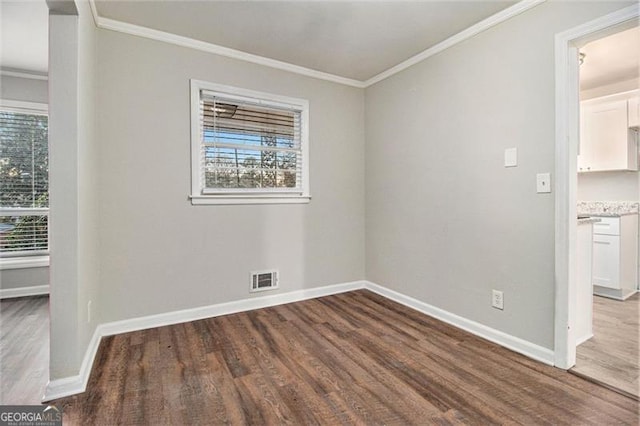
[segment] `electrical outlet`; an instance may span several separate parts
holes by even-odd
[[[501,291],[496,290],[492,290],[492,307],[493,307],[497,309],[504,310],[504,299],[503,292]]]
[[[90,323],[91,321],[91,307],[92,301],[88,301],[87,304],[87,323]]]

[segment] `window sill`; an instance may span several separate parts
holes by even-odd
[[[200,195],[198,196],[190,196],[192,205],[236,205],[259,204],[305,204],[310,202],[311,198],[310,196],[279,196],[244,196],[210,195],[204,196]]]
[[[17,269],[29,268],[48,267],[49,265],[49,256],[34,256],[30,257],[1,258],[0,259],[0,270]]]

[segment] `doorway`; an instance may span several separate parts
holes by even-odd
[[[576,364],[570,371],[639,399],[638,379],[640,371],[638,346],[640,302],[637,292],[638,284],[638,206],[640,195],[638,165],[638,107],[640,74],[639,69],[640,29],[637,25],[587,43],[579,49],[580,124],[581,128],[577,178],[578,216],[589,216],[598,222],[578,225],[579,235],[586,226],[590,237],[582,246],[578,237],[577,252],[592,255],[577,263],[578,273],[591,278],[582,283],[578,281],[578,294],[583,286],[590,297],[584,301],[578,300],[577,324],[591,322],[577,335]]]
[[[576,347],[582,340],[590,340],[577,331],[581,330],[579,322],[585,307],[579,305],[577,299],[581,291],[578,264],[582,254],[578,249],[578,227],[576,219],[578,212],[578,177],[579,167],[587,167],[582,160],[579,166],[578,159],[580,136],[580,63],[586,60],[579,50],[596,41],[638,26],[639,6],[634,5],[567,31],[556,36],[556,305],[555,328],[555,365],[561,368],[569,369],[575,366],[577,357]],[[604,308],[597,302],[596,310]]]

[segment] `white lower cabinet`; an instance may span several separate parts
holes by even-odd
[[[620,236],[604,235],[593,234],[593,254],[594,260],[592,281],[594,285],[615,289],[620,289]]]
[[[638,279],[638,215],[627,215],[618,217],[602,217],[601,222],[594,224],[593,245],[593,267],[592,282],[594,286],[594,294],[617,299],[624,300],[637,291]]]
[[[579,223],[577,227],[577,244],[576,259],[578,267],[576,278],[576,295],[577,299],[574,331],[577,345],[582,343],[593,337],[592,321],[593,315],[593,289],[592,282],[593,236],[593,225],[590,223]]]

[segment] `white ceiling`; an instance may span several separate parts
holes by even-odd
[[[0,66],[4,69],[11,69],[46,74],[48,69],[48,9],[45,0],[0,0]]]
[[[580,90],[586,90],[618,82],[640,78],[640,27],[635,27],[589,43],[580,49],[580,52],[585,54],[584,62],[580,69]]]
[[[185,0],[163,1],[132,1],[110,0],[96,2],[98,16],[187,37],[347,78],[364,81],[490,16],[516,3],[515,1],[423,1],[197,1]]]

